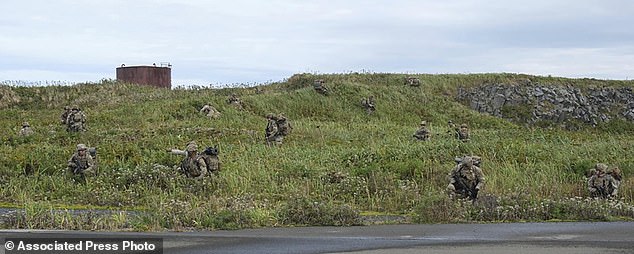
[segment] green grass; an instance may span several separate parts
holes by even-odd
[[[632,122],[620,121],[575,131],[530,127],[477,113],[453,99],[458,87],[476,86],[493,82],[512,84],[528,79],[542,83],[581,86],[634,86],[634,82],[531,76],[518,74],[430,75],[420,73],[421,87],[404,86],[405,75],[350,73],[321,75],[301,74],[292,76],[286,81],[263,86],[264,94],[256,94],[252,88],[169,90],[125,84],[107,80],[94,84],[42,87],[0,87],[0,130],[3,134],[0,161],[0,203],[25,209],[27,214],[3,225],[10,228],[79,228],[152,230],[197,228],[216,229],[293,225],[353,225],[359,223],[359,214],[378,213],[411,215],[419,222],[431,223],[481,221],[604,220],[634,219],[632,173]],[[455,156],[473,154],[483,157],[483,168],[487,181],[483,194],[497,197],[497,203],[472,205],[449,200],[443,192]],[[164,151],[168,148],[182,148],[192,139],[200,146],[219,145],[222,171],[218,176],[200,181],[184,178],[172,169],[182,158]],[[586,196],[584,172],[597,162],[620,166],[625,176],[620,191],[619,207],[609,201],[577,199]],[[66,172],[65,165],[78,142],[97,147],[99,174],[83,184],[74,184]],[[280,147],[265,147],[264,140],[265,115],[270,112],[286,114],[295,128]],[[74,217],[61,213],[41,213],[43,209],[62,207],[112,208],[139,210],[138,216],[97,216],[92,219],[82,217],[71,223],[58,223]],[[64,105],[79,105],[87,114],[89,132],[70,134],[58,122]],[[470,143],[461,143],[447,136],[447,120],[470,125],[473,137]],[[422,119],[428,122],[433,137],[427,142],[415,142],[411,136]],[[369,95],[375,95],[377,111],[368,117],[359,101]],[[208,102],[223,113],[219,119],[206,118],[197,112]],[[331,92],[329,96],[318,95],[312,88],[313,79],[324,79]],[[22,121],[29,121],[36,134],[26,139],[16,135]],[[224,102],[230,93],[237,93],[243,101],[244,110],[237,110]],[[34,169],[34,175],[23,175],[26,165]],[[590,212],[581,211],[577,202],[585,204]],[[77,226],[87,221],[99,221],[83,227]]]

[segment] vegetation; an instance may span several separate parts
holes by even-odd
[[[488,83],[512,83],[528,78],[544,83],[586,86],[633,86],[634,82],[540,77],[512,74],[436,75],[419,74],[421,87],[404,86],[405,74],[350,73],[321,75],[298,74],[285,81],[261,86],[263,93],[256,93],[253,87],[215,89],[198,87],[170,90],[119,83],[111,80],[71,86],[25,87],[0,86],[0,129],[3,133],[0,160],[0,201],[6,207],[24,208],[1,222],[4,228],[130,229],[140,230],[227,229],[295,225],[358,225],[365,213],[406,215],[421,223],[493,221],[596,220],[629,220],[634,218],[632,123],[620,121],[594,128],[586,127],[576,131],[528,127],[475,112],[453,99],[458,86],[476,86]],[[444,192],[448,173],[454,165],[454,156],[481,155],[487,182],[480,202],[473,204],[449,199]],[[182,158],[165,152],[169,148],[183,148],[192,139],[202,146],[219,145],[222,172],[200,181],[185,178],[174,169]],[[618,200],[586,199],[585,172],[597,162],[620,166],[624,175]],[[66,163],[79,142],[97,148],[99,174],[83,183],[75,183],[66,171]],[[284,113],[295,128],[280,147],[264,146],[265,114]],[[78,105],[88,116],[87,133],[67,133],[58,119],[65,105]],[[468,144],[450,138],[447,120],[470,125],[472,138]],[[433,134],[429,142],[415,142],[412,137],[421,119],[426,120]],[[369,116],[360,105],[360,99],[374,94],[378,110]],[[207,118],[197,112],[205,104],[211,104],[223,113],[219,119]],[[314,79],[324,79],[331,92],[329,96],[320,95],[311,88]],[[37,134],[24,138],[16,136],[22,121],[28,121]],[[243,100],[243,111],[228,105],[225,100],[234,92]],[[124,212],[76,214],[73,209],[129,211]]]

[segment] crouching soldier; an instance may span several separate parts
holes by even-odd
[[[200,109],[200,113],[204,114],[208,117],[214,118],[219,118],[221,115],[221,113],[216,109],[212,106],[207,104]]]
[[[88,152],[88,147],[83,144],[78,144],[75,152],[68,161],[68,169],[73,176],[75,180],[85,181],[85,174],[95,174],[94,163],[92,156]]]
[[[327,95],[329,94],[329,90],[325,85],[325,81],[321,79],[320,79],[313,81],[313,87],[315,91],[323,95]]]
[[[278,117],[271,113],[270,113],[266,115],[267,121],[267,125],[265,129],[265,136],[266,144],[269,146],[273,145],[271,144],[281,145],[283,141],[283,137],[284,137],[279,131],[278,122],[277,124],[278,118]]]
[[[86,116],[84,113],[79,107],[75,105],[71,109],[71,111],[68,116],[66,121],[67,125],[67,131],[72,132],[79,132],[86,131]]]
[[[608,198],[615,197],[618,193],[618,188],[620,184],[620,177],[621,179],[620,170],[617,168],[612,170],[608,170],[608,165],[601,163],[596,164],[592,174],[588,180],[587,184],[589,192],[591,197]],[[618,171],[618,175],[617,173],[618,181],[614,175],[614,171]]]
[[[186,177],[191,178],[199,179],[204,177],[207,173],[207,166],[205,161],[202,157],[198,156],[197,149],[197,145],[195,141],[192,141],[187,144],[185,151],[176,149],[168,149],[168,153],[169,152],[173,154],[184,155],[186,156],[181,162],[179,169]]]
[[[455,195],[459,198],[467,198],[470,200],[475,201],[479,192],[485,183],[485,179],[482,170],[474,164],[474,159],[470,156],[465,156],[449,174],[449,185],[447,186],[447,190],[452,197]]]
[[[22,127],[19,132],[19,136],[23,136],[24,137],[32,135],[34,132],[31,128],[29,123],[27,122],[23,122],[22,125]]]
[[[420,128],[414,133],[413,137],[417,140],[421,141],[425,141],[429,139],[430,135],[430,131],[427,128],[426,121],[422,121],[420,124]]]
[[[237,109],[243,109],[242,102],[237,96],[235,93],[233,93],[228,97],[227,102],[227,103],[233,106]]]
[[[470,139],[470,132],[468,126],[468,125],[463,123],[463,124],[460,125],[460,127],[457,132],[457,137],[460,141],[464,142],[468,142]]]
[[[376,109],[375,100],[374,102],[374,98],[372,95],[367,98],[362,99],[361,104],[364,109],[365,109],[367,114],[369,115],[373,113]]]
[[[412,77],[407,77],[405,81],[405,84],[416,87],[420,86],[420,80],[418,78]]]
[[[216,173],[220,171],[220,164],[218,156],[219,152],[217,146],[213,146],[215,147],[208,147],[204,150],[200,156],[205,162],[207,169],[207,174],[211,176],[213,174],[218,174]]]
[[[67,125],[67,122],[68,116],[71,112],[71,108],[69,106],[65,106],[64,108],[64,112],[61,115],[61,124],[63,125]]]

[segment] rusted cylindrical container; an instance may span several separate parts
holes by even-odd
[[[147,66],[123,66],[116,68],[116,76],[117,80],[125,82],[158,87],[171,89],[171,70],[170,66],[165,67]]]

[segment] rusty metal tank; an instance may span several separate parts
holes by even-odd
[[[171,64],[167,63],[161,63],[160,66],[156,66],[156,64],[149,66],[126,66],[123,64],[116,69],[116,79],[124,82],[157,87],[171,89]]]

